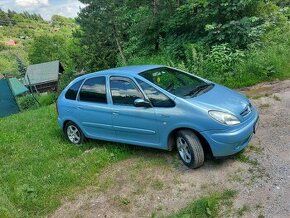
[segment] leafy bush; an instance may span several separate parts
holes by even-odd
[[[245,56],[244,52],[240,50],[235,49],[231,48],[229,44],[222,44],[213,46],[211,49],[207,49],[204,45],[193,44],[189,44],[185,46],[185,54],[186,60],[183,64],[185,66],[180,68],[186,69],[191,72],[207,78],[214,81],[224,83],[230,77],[236,74],[236,65],[241,62],[242,62]],[[178,63],[177,65],[179,68],[183,63]]]
[[[52,104],[56,102],[57,97],[55,93],[47,93],[49,94],[39,96],[38,100],[41,106],[47,106]]]
[[[160,55],[153,55],[151,56],[147,56],[135,57],[131,58],[128,62],[129,65],[135,65],[152,64],[160,64],[169,65],[170,61],[170,59],[165,57],[166,56]]]
[[[20,97],[17,99],[18,103],[19,106],[21,110],[35,109],[39,106],[38,105],[36,101],[33,97],[32,95],[25,95],[27,96]]]
[[[31,109],[35,109],[39,107],[40,106],[47,106],[52,104],[56,102],[57,97],[56,93],[47,93],[49,94],[41,95],[37,95],[35,96],[37,100],[30,94],[31,95],[28,95],[20,97],[17,99],[18,103],[19,106],[22,111]]]
[[[237,63],[241,62],[244,57],[244,53],[242,51],[233,49],[227,44],[223,44],[219,45],[213,46],[209,53],[210,54],[205,55],[204,61],[203,62],[199,70],[202,75],[207,77],[209,78],[213,78],[219,81],[223,81],[227,80],[228,77],[233,75],[235,72],[235,67]]]
[[[244,61],[240,63],[236,66],[236,73],[235,77],[231,78],[230,86],[237,87],[252,85],[260,81],[267,81],[272,80],[277,78],[282,79],[288,78],[290,75],[290,24],[283,26],[283,28],[277,28],[264,36],[263,42],[263,46],[251,48],[246,54],[246,57]]]

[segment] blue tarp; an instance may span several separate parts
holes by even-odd
[[[7,80],[3,79],[1,80],[0,81],[0,117],[3,117],[20,112],[15,98]]]

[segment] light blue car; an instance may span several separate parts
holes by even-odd
[[[84,75],[71,82],[60,95],[57,102],[59,124],[70,142],[74,144],[83,143],[86,138],[118,142],[162,149],[172,151],[176,146],[182,162],[191,169],[203,166],[205,153],[210,152],[214,157],[219,158],[235,154],[246,147],[256,130],[257,122],[259,117],[256,109],[245,96],[225,87],[174,68],[158,65],[146,65],[142,66],[130,66],[106,70]]]

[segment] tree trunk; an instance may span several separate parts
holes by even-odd
[[[159,0],[153,0],[153,15],[155,20],[159,20],[155,17],[159,16],[157,15],[159,11],[158,10],[159,4]],[[160,49],[159,37],[160,37],[159,31],[159,27],[157,27],[158,29],[158,31],[156,35],[155,42],[155,51],[159,51]]]
[[[113,35],[116,42],[117,48],[120,54],[122,60],[125,65],[127,65],[127,61],[124,54],[123,49],[119,40],[117,36],[117,31],[115,26],[113,26]]]
[[[158,12],[158,10],[159,0],[153,0],[153,13],[155,17]]]

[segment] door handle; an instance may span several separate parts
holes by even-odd
[[[161,117],[164,118],[169,118],[170,116],[169,115],[161,114]]]
[[[116,116],[120,114],[118,112],[114,112],[113,111],[112,115]]]
[[[84,109],[84,107],[82,106],[77,106],[78,109]]]

